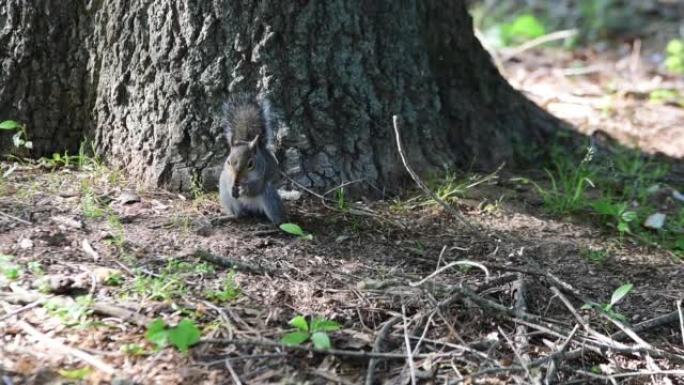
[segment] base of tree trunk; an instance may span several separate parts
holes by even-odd
[[[283,171],[304,186],[325,190],[348,181],[362,180],[353,187],[361,191],[397,192],[408,179],[394,144],[391,116],[397,114],[404,119],[403,139],[410,163],[419,173],[464,167],[494,168],[504,161],[515,164],[527,160],[532,152],[564,125],[509,87],[473,34],[472,22],[463,2],[445,0],[289,2],[265,1],[133,1],[115,0],[64,5],[51,1],[6,0],[0,7],[0,118],[12,118],[28,124],[37,157],[64,150],[75,153],[82,138],[91,138],[98,153],[110,164],[147,183],[174,189],[187,189],[200,177],[208,188],[216,188],[218,171],[229,150],[222,131],[220,106],[232,92],[257,91],[268,96],[275,108],[278,156]],[[8,141],[0,142],[6,150]]]

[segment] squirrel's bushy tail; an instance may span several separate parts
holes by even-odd
[[[265,147],[272,147],[274,138],[273,119],[270,101],[265,97],[258,98],[254,93],[240,93],[231,96],[223,107],[225,135],[230,144],[241,142],[248,142],[254,139],[258,135],[260,136],[259,143]]]

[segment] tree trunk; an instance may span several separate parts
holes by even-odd
[[[74,151],[83,136],[92,137],[96,148],[110,163],[151,184],[183,189],[188,188],[195,173],[215,187],[218,168],[229,150],[220,125],[220,105],[234,91],[256,90],[269,96],[277,114],[278,157],[284,171],[306,187],[328,188],[346,181],[364,179],[363,188],[381,191],[395,187],[406,177],[394,144],[390,117],[396,113],[404,118],[403,138],[411,164],[419,171],[474,164],[487,167],[518,159],[516,150],[540,144],[560,123],[513,90],[500,75],[474,35],[471,20],[463,1],[439,0],[318,1],[230,0],[119,0],[97,1],[4,0],[0,7],[0,119],[11,118],[27,122],[39,156],[63,148]]]

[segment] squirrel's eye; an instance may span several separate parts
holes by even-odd
[[[250,170],[254,169],[255,165],[255,163],[253,159],[250,159],[247,164],[247,168]]]

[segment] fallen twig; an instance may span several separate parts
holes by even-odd
[[[459,212],[445,202],[435,193],[427,187],[407,162],[402,143],[399,125],[399,116],[393,115],[392,120],[395,136],[398,151],[404,167],[417,185],[422,190],[456,218],[470,230],[477,233],[479,231]]]
[[[291,346],[272,341],[261,339],[202,339],[200,343],[208,344],[233,345],[240,345],[257,346],[286,349],[285,350],[341,356],[367,359],[374,358],[385,359],[406,360],[406,353],[389,353],[371,352],[359,350],[323,349],[319,349],[311,347],[299,345]],[[450,353],[444,353],[436,354],[432,353],[430,354],[419,354],[413,355],[414,358],[443,357],[449,357]]]
[[[327,371],[319,369],[310,369],[309,372],[313,374],[321,377],[326,380],[330,383],[346,385],[353,385],[353,383],[347,380]]]
[[[107,364],[98,358],[80,350],[63,344],[60,342],[42,333],[23,320],[18,322],[19,327],[26,333],[43,343],[51,349],[57,352],[72,356],[88,364],[101,371],[110,375],[116,374],[117,370],[113,367]]]
[[[679,319],[680,327],[680,332],[682,339],[682,344],[684,347],[684,315],[682,311],[682,301],[681,299],[677,301],[677,306]]]
[[[557,357],[551,359],[545,376],[544,384],[549,385],[553,384],[555,375],[562,359],[566,349],[570,342],[574,337],[576,333],[579,329],[579,324],[576,324],[568,337],[564,341],[553,355]]]
[[[398,222],[389,219],[365,207],[363,207],[354,203],[348,202],[348,206],[343,212],[353,215],[370,217],[382,223],[386,223],[402,229],[406,229],[406,226]],[[330,190],[322,195],[311,189],[301,184],[285,173],[281,171],[281,175],[286,178],[289,182],[313,196],[320,199],[326,208],[336,211],[342,211],[337,208],[327,205],[327,202],[336,202],[335,200],[327,197],[325,195],[329,194]],[[350,183],[347,183],[340,186],[343,186]],[[358,180],[354,182],[361,181]]]
[[[684,356],[652,348],[648,348],[640,346],[615,345],[608,342],[604,342],[582,336],[580,341],[584,346],[580,349],[567,353],[566,359],[577,358],[582,351],[589,349],[598,354],[602,354],[602,350],[611,350],[618,353],[628,353],[632,354],[639,353],[649,354],[655,357],[664,357],[671,360],[684,363]],[[519,319],[515,321],[527,324],[527,326],[558,338],[565,338],[564,333],[524,320]],[[544,362],[548,361],[547,357],[540,359]]]
[[[402,320],[401,317],[396,316],[385,322],[377,336],[373,345],[372,352],[377,353],[381,352],[384,343],[392,327]],[[365,385],[372,385],[374,376],[375,368],[379,360],[380,359],[376,357],[372,357],[369,361],[365,381]]]
[[[526,368],[525,372],[533,384],[540,384],[541,382],[539,374],[532,375],[529,369],[530,359],[528,351],[529,347],[529,341],[527,335],[527,330],[526,326],[522,324],[517,324],[515,330],[514,346],[519,353],[519,358],[523,367]],[[517,278],[513,283],[512,287],[514,300],[514,311],[516,315],[527,313],[526,289],[523,274],[518,273]]]
[[[482,264],[477,262],[465,260],[456,261],[442,267],[438,269],[426,277],[417,282],[409,282],[409,286],[416,287],[421,285],[430,279],[434,277],[440,273],[452,267],[461,265],[474,266],[484,271],[487,281],[490,275],[488,269]]]
[[[234,337],[234,330],[235,328],[225,312],[220,308],[209,301],[202,301],[203,304],[217,312],[221,321],[225,326],[227,330],[228,334],[228,338],[231,339]]]
[[[614,346],[627,347],[627,346],[611,338],[600,333],[595,330],[582,318],[574,307],[570,302],[557,288],[552,286],[551,291],[561,300],[568,310],[572,313],[575,318],[588,334],[600,340],[610,344]]]
[[[214,254],[205,250],[198,249],[191,255],[206,261],[220,266],[245,272],[249,272],[259,274],[273,274],[278,272],[277,269],[269,266],[261,265],[257,265]]]
[[[32,223],[23,219],[17,217],[6,213],[1,211],[0,210],[0,215],[5,217],[27,225],[32,225]]]
[[[150,321],[148,318],[140,314],[118,306],[96,301],[92,301],[90,305],[94,312],[103,315],[114,317],[139,326],[146,326]],[[4,293],[0,294],[0,297],[9,302],[16,303],[36,303],[40,304],[44,303],[49,299],[60,301],[73,301],[72,297],[64,296],[48,296],[32,291],[20,291],[22,292]]]
[[[684,376],[684,370],[672,370],[640,371],[630,372],[616,373],[608,375],[602,375],[594,373],[581,370],[579,370],[575,372],[589,377],[609,381],[612,379],[634,377],[648,376],[657,375],[673,375]]]
[[[39,299],[8,313],[4,315],[0,316],[0,321],[11,318],[12,317],[18,315],[27,310],[29,310],[34,307],[39,306],[46,302],[46,300],[50,298],[50,296],[43,298]]]
[[[509,60],[515,57],[528,50],[550,42],[567,39],[577,35],[578,31],[577,29],[569,29],[567,30],[562,30],[553,32],[539,37],[513,48],[508,52],[503,52],[501,60],[504,62]]]
[[[406,352],[406,360],[408,363],[411,381],[411,385],[416,385],[416,373],[415,364],[413,358],[413,353],[410,342],[409,338],[409,334],[406,315],[405,314],[405,307],[402,303],[402,317],[403,323],[404,337]]]
[[[676,322],[680,319],[679,310],[674,311],[639,323],[632,327],[633,331],[638,333],[648,331],[658,327]],[[622,330],[611,335],[610,337],[618,340],[623,339],[627,336]],[[684,326],[681,327],[684,329]]]
[[[242,383],[239,377],[233,368],[231,364],[229,359],[225,359],[227,360],[224,360],[226,368],[227,368],[230,374],[233,381],[234,381],[235,385],[242,385]]]
[[[509,346],[520,363],[520,365],[523,369],[528,379],[532,380],[532,379],[528,364],[530,362],[524,358],[522,354],[519,350],[514,343],[500,326],[497,326],[497,329],[500,335],[502,335]]]
[[[478,295],[465,287],[453,287],[454,291],[469,299],[484,311],[489,313],[498,318],[503,318],[509,320],[517,318],[529,321],[544,322],[541,316],[524,312],[519,312],[517,315],[515,311],[495,302],[488,300]]]

